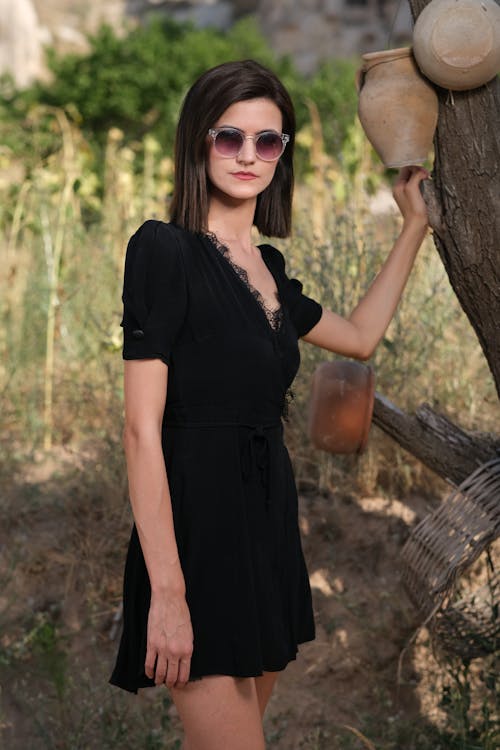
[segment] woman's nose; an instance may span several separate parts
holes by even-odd
[[[255,142],[253,138],[247,136],[244,140],[240,151],[237,157],[238,161],[246,163],[251,163],[255,161],[256,157]]]

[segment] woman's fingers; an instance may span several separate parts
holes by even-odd
[[[394,191],[403,191],[408,186],[416,184],[430,177],[430,175],[428,171],[422,167],[408,166],[402,168],[399,172],[394,187]]]
[[[414,167],[408,166],[404,166],[406,167],[401,168],[398,174],[396,184],[402,184],[406,183],[413,173]]]
[[[169,659],[165,678],[163,680],[169,688],[174,686],[177,682],[179,669],[179,661],[173,659]]]
[[[157,651],[149,644],[148,644],[145,662],[145,673],[148,678],[154,679],[155,675],[155,667],[157,656]]]
[[[151,649],[147,653],[145,665],[145,673],[150,679],[154,679],[156,686],[164,683],[169,687],[182,687],[188,682],[190,670],[190,658],[179,659],[175,658],[167,658],[156,652]]]
[[[183,687],[188,682],[190,669],[190,659],[181,659],[177,661],[176,659],[169,659],[165,679],[164,681],[168,688],[175,687]]]
[[[154,679],[156,685],[160,685],[165,681],[168,671],[167,672],[168,663],[165,657],[160,654],[158,654]]]
[[[190,659],[181,659],[179,663],[178,678],[175,687],[182,687],[188,682],[190,671]]]
[[[427,211],[426,206],[420,191],[420,183],[425,179],[429,178],[429,172],[421,167],[412,166],[402,168],[399,173],[393,188],[393,195],[404,219],[420,218],[424,219],[427,215]]]

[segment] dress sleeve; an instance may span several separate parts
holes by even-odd
[[[285,259],[283,255],[278,249],[271,246],[267,246],[272,254],[272,262],[281,281],[281,287],[280,291],[281,299],[288,311],[292,322],[297,332],[299,338],[305,336],[319,321],[323,312],[321,304],[317,302],[303,293],[303,284],[297,278],[289,278],[286,273],[285,263]]]
[[[168,365],[171,359],[172,350],[185,316],[187,303],[186,281],[180,246],[168,225],[162,222],[150,220],[144,223],[130,239],[126,252],[123,294],[123,314],[122,325],[124,332],[123,358],[127,360],[136,359],[160,359]]]

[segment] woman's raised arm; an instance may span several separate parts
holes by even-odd
[[[402,230],[379,273],[363,297],[347,319],[329,310],[324,310],[321,319],[304,338],[308,342],[339,354],[360,359],[369,359],[383,336],[393,316],[422,242],[427,232],[428,220],[426,207],[420,191],[420,182],[429,176],[425,169],[414,167],[406,167],[401,170],[393,189],[393,194],[403,216],[403,225]]]
[[[145,668],[147,676],[154,679],[156,684],[180,687],[188,681],[193,643],[193,636],[189,611],[185,597],[185,586],[175,537],[170,495],[161,442],[162,420],[167,391],[168,367],[160,359],[126,360],[124,385],[125,399],[125,417],[124,438],[131,505],[151,585],[151,600],[148,621],[147,650]]]

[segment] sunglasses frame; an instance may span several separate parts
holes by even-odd
[[[277,161],[283,154],[287,144],[290,140],[290,135],[283,133],[279,133],[273,130],[268,130],[252,135],[245,135],[245,133],[238,128],[226,126],[227,127],[213,128],[209,129],[208,134],[213,140],[214,147],[221,158],[235,158],[239,156],[246,140],[249,139],[253,141],[255,149],[256,156],[263,161],[270,162]],[[257,143],[260,137],[267,135],[270,133],[279,136],[282,143],[282,149],[279,155],[271,159],[266,159],[259,155],[257,148]],[[242,136],[242,142],[240,148],[234,155],[226,156],[217,149],[216,143],[216,139],[219,134],[224,131],[235,132]]]

